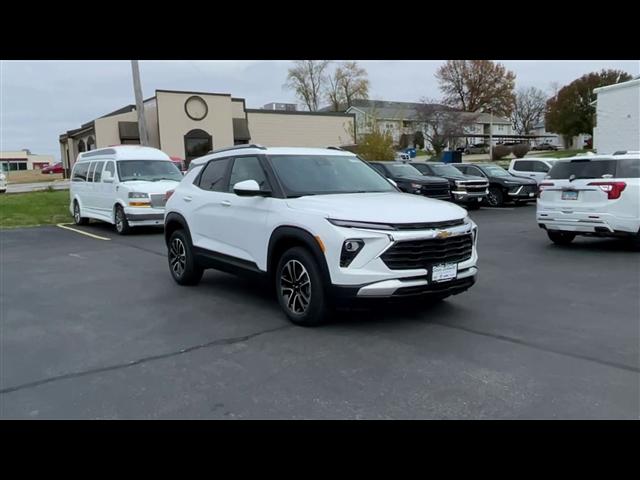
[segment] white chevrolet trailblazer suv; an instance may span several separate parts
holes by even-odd
[[[214,152],[193,161],[188,172],[166,203],[165,231],[170,271],[175,281],[182,285],[196,285],[207,267],[234,273],[250,272],[267,279],[275,288],[281,307],[292,322],[303,325],[320,324],[334,305],[357,299],[400,297],[428,294],[438,299],[463,292],[475,283],[477,227],[463,208],[447,202],[401,192],[386,179],[354,154],[340,149],[278,148],[245,145]]]
[[[614,237],[628,238],[637,245],[640,245],[640,154],[621,152],[620,154],[583,156],[557,161],[546,178],[540,185],[539,198],[537,202],[537,221],[540,227],[546,230],[551,241],[560,244],[568,244],[578,235]]]

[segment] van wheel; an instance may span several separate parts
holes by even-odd
[[[577,234],[569,232],[551,231],[547,231],[548,236],[551,241],[556,244],[561,245],[569,245],[574,239]]]
[[[202,277],[204,270],[197,264],[191,243],[184,230],[177,230],[170,236],[168,247],[168,261],[172,277],[179,285],[195,285],[199,283]]]
[[[317,326],[326,321],[329,310],[322,274],[314,258],[304,247],[293,247],[285,252],[279,260],[275,276],[276,288],[279,304],[292,323],[303,326]]]
[[[88,219],[81,216],[81,211],[79,205],[80,204],[76,201],[78,200],[74,201],[74,223],[77,225],[84,225],[88,224]]]
[[[488,204],[492,207],[501,207],[504,203],[504,197],[503,193],[501,189],[497,187],[490,187],[489,192],[486,198]]]
[[[121,205],[117,205],[115,211],[115,225],[117,233],[121,235],[125,235],[130,233],[131,228],[128,223],[125,213]]]

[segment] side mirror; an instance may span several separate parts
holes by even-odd
[[[109,171],[104,171],[102,177],[102,181],[105,183],[113,183],[114,181],[114,177],[113,177],[111,172]]]
[[[233,189],[234,193],[240,196],[270,196],[272,191],[266,190],[261,190],[258,182],[252,179],[248,179],[234,184]]]

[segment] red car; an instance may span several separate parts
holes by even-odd
[[[64,171],[63,165],[61,161],[52,165],[50,165],[41,169],[41,173],[48,174],[54,174],[63,173]]]

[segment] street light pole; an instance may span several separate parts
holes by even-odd
[[[149,145],[145,118],[142,92],[140,78],[138,60],[131,60],[132,68],[134,91],[136,103],[140,144],[145,146]]]

